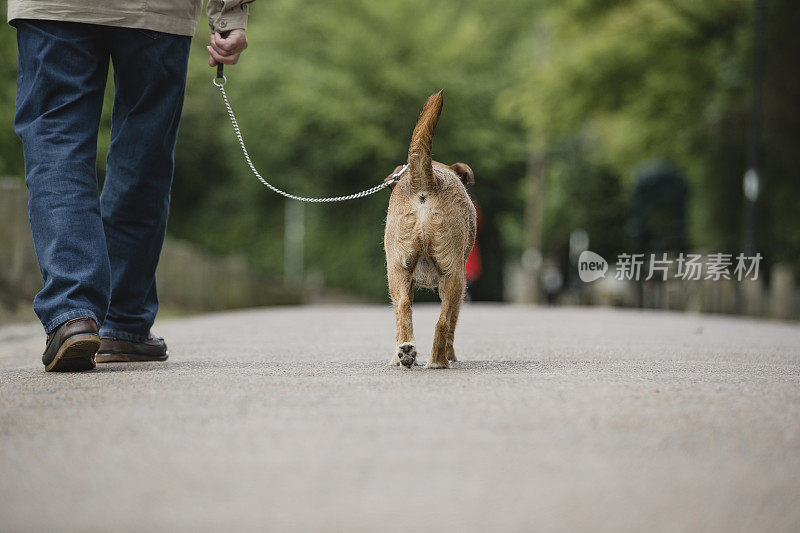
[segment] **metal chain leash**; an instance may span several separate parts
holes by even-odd
[[[252,172],[261,183],[273,191],[287,198],[303,202],[321,203],[338,202],[346,201],[365,197],[373,194],[397,182],[405,172],[408,165],[404,165],[399,171],[392,175],[392,179],[360,192],[344,196],[317,198],[297,196],[284,191],[274,186],[265,180],[256,169],[251,159],[247,150],[236,118],[230,104],[224,87],[227,81],[226,77],[224,75],[214,78],[212,82],[219,90],[221,94],[236,136],[246,161]]]

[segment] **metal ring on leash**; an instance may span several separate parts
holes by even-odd
[[[340,202],[365,197],[375,193],[398,182],[407,169],[408,165],[406,164],[388,180],[366,190],[356,193],[344,196],[320,198],[303,197],[294,195],[286,192],[274,186],[265,180],[256,169],[245,146],[241,132],[238,123],[228,99],[224,86],[228,80],[222,75],[222,81],[217,83],[219,77],[215,77],[212,82],[217,87],[220,92],[230,120],[239,144],[246,161],[252,172],[255,176],[262,184],[278,194],[290,199],[305,202],[319,203]]]

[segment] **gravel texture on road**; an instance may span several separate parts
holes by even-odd
[[[0,531],[408,531],[726,531],[800,532],[800,325],[729,317],[602,309],[538,308],[471,303],[463,308],[454,346],[460,359],[449,371],[387,367],[394,345],[393,315],[389,306],[296,307],[247,310],[160,321],[153,331],[166,337],[172,355],[167,363],[109,364],[81,374],[45,374],[39,358],[45,339],[37,326],[0,327]],[[429,354],[438,307],[430,304],[414,308],[418,347],[423,363]]]

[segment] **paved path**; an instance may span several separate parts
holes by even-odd
[[[243,311],[163,321],[156,328],[170,343],[172,355],[167,364],[107,365],[90,374],[46,375],[37,359],[42,340],[36,327],[0,327],[0,531],[194,531],[198,530],[395,531],[800,531],[800,325],[773,322],[648,312],[471,305],[463,310],[455,347],[462,360],[451,371],[387,368],[393,337],[391,310],[385,306],[290,308]],[[436,308],[419,305],[415,317],[422,354],[430,349]]]

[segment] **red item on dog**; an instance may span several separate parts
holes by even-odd
[[[469,283],[476,281],[482,274],[482,264],[481,262],[479,246],[476,232],[476,240],[468,258],[465,267],[466,281]],[[482,221],[482,214],[479,204],[473,200],[477,215],[477,226],[479,229]]]

